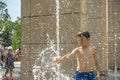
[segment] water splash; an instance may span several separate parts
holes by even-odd
[[[59,32],[59,27],[60,29],[59,22],[59,8],[60,10],[59,4],[59,0],[55,0],[56,4],[56,14],[55,12],[56,18],[56,34],[57,44],[55,44],[55,41],[50,39],[48,33],[47,36],[47,45],[48,47],[41,51],[38,50],[38,54],[40,55],[37,55],[37,57],[35,61],[35,63],[33,67],[33,70],[34,80],[54,80],[52,79],[57,80],[70,80],[69,77],[68,77],[64,74],[60,73],[60,65],[59,65],[56,67],[51,64],[53,58],[57,56],[58,58],[60,55],[60,50],[59,43],[60,45]]]
[[[55,44],[52,42],[55,42],[50,40],[47,42],[48,47],[46,48],[41,52],[40,51],[38,52],[39,54],[35,61],[35,63],[33,67],[33,70],[34,80],[42,80],[40,79],[45,80],[47,80],[47,76],[48,72],[50,75],[49,76],[53,74],[55,72],[51,70],[53,69],[49,67],[52,67],[52,64],[51,63],[54,56],[56,56],[55,52],[56,54],[55,48]],[[47,33],[48,38],[49,40],[49,35]]]
[[[52,60],[55,56],[58,56],[56,48],[56,44],[54,43],[55,41],[54,40],[50,40],[48,33],[47,35],[48,39],[47,40],[47,45],[48,47],[41,51],[38,50],[39,55],[37,55],[37,57],[35,61],[35,63],[33,67],[33,70],[34,80],[54,80],[52,79],[57,80],[70,80],[68,76],[67,78],[67,76],[63,74],[58,71],[58,67],[54,66],[51,64]]]

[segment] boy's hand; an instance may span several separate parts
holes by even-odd
[[[100,76],[96,76],[97,80],[101,80]]]
[[[97,80],[101,80],[100,77],[97,77]]]
[[[53,64],[56,65],[60,63],[60,57],[55,57],[52,61]]]

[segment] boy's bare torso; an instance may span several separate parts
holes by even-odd
[[[93,51],[92,47],[91,47],[84,49],[83,50],[80,46],[80,49],[79,47],[76,55],[77,61],[77,71],[85,72],[92,71],[93,71],[94,59],[93,55]]]

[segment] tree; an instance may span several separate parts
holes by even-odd
[[[0,2],[0,35],[1,35],[3,28],[4,30],[3,21],[7,20],[11,20],[11,18],[9,14],[8,15],[8,11],[6,3],[5,3],[1,1]]]
[[[8,11],[6,3],[5,3],[1,1],[0,2],[0,20],[10,20],[11,18],[9,14],[8,15]]]
[[[14,29],[12,39],[12,46],[15,51],[17,49],[20,48],[20,37],[21,25],[21,19],[19,18],[18,17],[14,24],[14,28],[12,29]]]
[[[4,43],[8,42],[8,44],[10,44],[10,40],[9,42],[10,37],[8,37],[9,32],[6,33],[6,31],[10,30],[8,29],[6,28],[10,26],[6,26],[4,25],[8,24],[8,19],[10,22],[11,19],[10,14],[9,16],[8,11],[6,3],[5,3],[1,1],[0,2],[0,41],[4,42]],[[7,36],[6,37],[6,35],[7,35]],[[7,39],[7,40],[6,41],[6,39]]]
[[[3,42],[5,46],[10,46],[12,41],[10,40],[12,40],[11,37],[13,33],[13,29],[14,23],[10,21],[6,21],[8,20],[4,21],[3,22],[3,26],[4,26],[1,36],[2,40],[1,38],[2,44]]]
[[[11,46],[11,44],[14,50],[18,48],[20,48],[20,29],[21,27],[20,28],[21,24],[21,19],[18,17],[16,21],[14,22],[11,21],[11,18],[9,14],[8,15],[8,11],[7,6],[4,2],[0,1],[0,40],[4,45],[5,46]]]
[[[16,31],[15,31],[12,37],[12,44],[13,50],[15,50],[19,48],[19,44],[17,35]]]

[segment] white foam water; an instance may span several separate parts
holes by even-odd
[[[59,72],[60,70],[60,68],[57,68],[61,65],[55,66],[51,64],[53,63],[51,63],[53,58],[57,56],[58,56],[58,54],[56,48],[57,45],[54,43],[54,39],[53,41],[49,39],[49,35],[47,35],[48,36],[48,40],[47,44],[48,42],[48,47],[41,51],[41,52],[38,50],[39,55],[38,53],[36,60],[35,58],[35,63],[33,67],[33,72],[34,80],[70,80],[69,77],[68,77],[65,75]]]
[[[52,42],[49,38],[49,36],[47,33],[48,38],[47,43],[48,43],[48,47],[41,52],[37,52],[39,53],[38,58],[37,58],[33,67],[33,70],[34,80],[54,80],[52,79],[57,80],[68,80],[67,77],[66,77],[62,74],[60,72],[60,65],[59,65],[56,67],[52,66],[51,61],[52,63],[52,59],[56,56],[59,57],[60,55],[60,49],[59,45],[60,41],[59,36],[59,26],[60,28],[59,23],[59,8],[60,10],[59,6],[60,8],[59,4],[59,0],[55,0],[56,4],[56,15],[55,13],[56,17],[56,34],[57,44],[55,45],[53,40]]]

